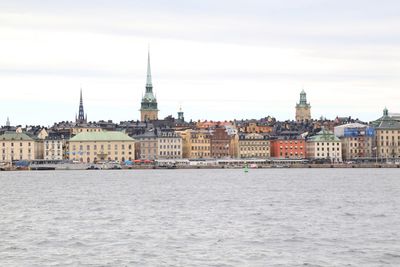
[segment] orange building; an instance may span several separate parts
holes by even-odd
[[[200,129],[204,129],[213,128],[219,126],[231,126],[233,125],[232,122],[228,121],[222,121],[224,122],[218,121],[209,121],[205,120],[207,121],[198,121],[196,124],[196,128]]]
[[[264,125],[256,123],[249,123],[241,128],[241,131],[247,133],[271,133],[273,129],[273,127],[268,125]]]
[[[279,138],[274,140],[270,140],[271,148],[271,157],[276,158],[301,159],[306,158],[306,148],[305,139],[301,138],[295,139],[281,139]]]

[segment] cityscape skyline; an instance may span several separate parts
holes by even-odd
[[[204,3],[172,1],[168,6],[152,1],[144,3],[124,1],[117,1],[112,4],[93,5],[91,0],[86,6],[76,1],[61,1],[56,4],[15,1],[11,3],[0,3],[0,55],[2,59],[0,66],[0,124],[4,124],[8,116],[12,124],[35,124],[50,125],[57,121],[74,120],[79,89],[83,89],[85,97],[85,108],[91,121],[112,119],[118,121],[139,119],[140,100],[145,89],[147,44],[151,44],[154,90],[157,95],[161,118],[171,115],[175,116],[181,105],[187,120],[223,120],[261,118],[269,115],[281,120],[294,119],[295,108],[300,90],[305,89],[313,109],[312,118],[326,117],[332,119],[338,116],[351,116],[368,122],[379,117],[384,106],[394,112],[398,111],[399,55],[398,41],[395,37],[400,28],[396,12],[399,3],[392,1],[384,6],[372,2],[356,1],[349,3],[343,1],[316,3],[312,1],[289,1],[285,4],[263,1],[252,1],[250,6],[243,1]],[[360,10],[357,14],[348,11],[356,7]],[[102,20],[106,14],[110,21]]]

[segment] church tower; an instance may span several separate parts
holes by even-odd
[[[153,94],[153,89],[151,73],[150,62],[150,53],[148,50],[148,56],[147,73],[146,90],[141,102],[141,107],[140,111],[141,115],[141,121],[147,121],[158,120],[158,113],[157,102],[156,98]]]
[[[76,123],[79,124],[86,124],[87,122],[87,115],[86,117],[84,113],[83,100],[82,93],[82,89],[80,89],[80,97],[79,112],[77,117],[76,118]]]
[[[182,107],[180,107],[178,113],[178,121],[182,123],[184,122],[184,113],[182,109]]]
[[[311,105],[308,103],[307,102],[306,94],[304,90],[305,89],[303,89],[300,94],[300,102],[296,104],[296,120],[297,122],[301,122],[309,120],[311,120]]]

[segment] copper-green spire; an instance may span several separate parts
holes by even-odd
[[[383,116],[388,116],[388,110],[386,106],[383,111]]]
[[[156,102],[156,98],[153,93],[153,89],[151,72],[150,61],[150,52],[148,49],[148,58],[147,71],[146,88],[144,97],[142,99],[145,101]]]
[[[302,105],[307,105],[306,91],[305,93],[304,89],[303,88],[300,94],[300,100],[299,104]]]
[[[148,60],[147,69],[147,73],[146,88],[148,88],[152,89],[152,79],[151,75],[150,58],[150,50],[148,50]]]

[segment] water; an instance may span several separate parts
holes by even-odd
[[[400,266],[400,172],[395,169],[293,169],[251,170],[247,173],[239,170],[181,170],[29,172],[0,172],[0,266]]]

